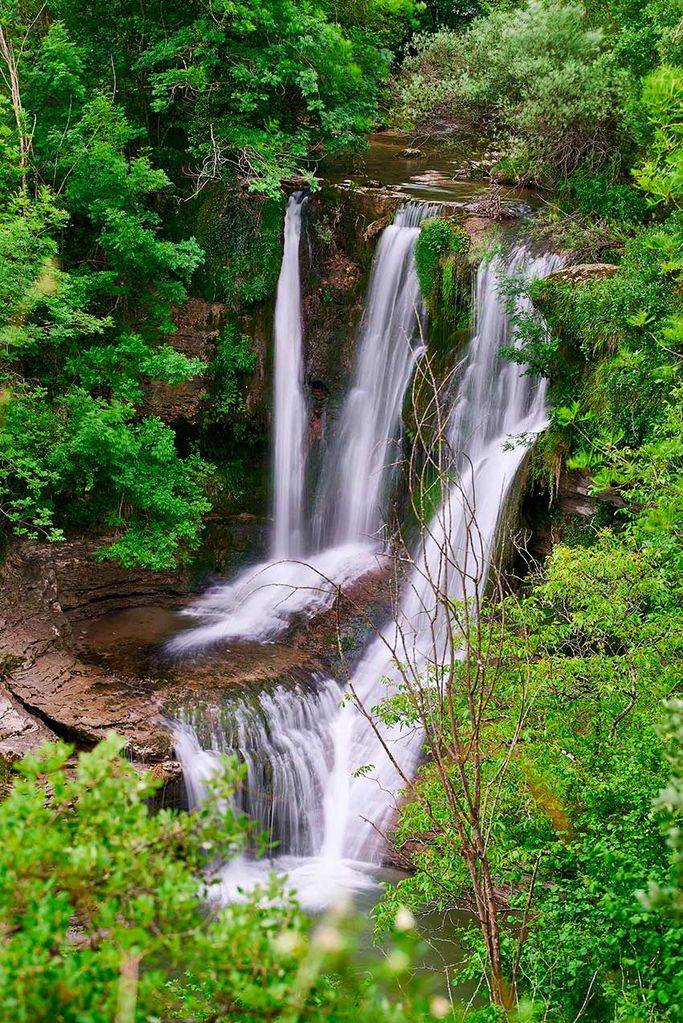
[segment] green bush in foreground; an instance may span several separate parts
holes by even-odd
[[[150,814],[147,802],[159,785],[147,774],[140,774],[120,756],[123,742],[113,735],[70,767],[71,749],[63,744],[48,746],[18,766],[19,776],[0,808],[0,998],[4,1018],[15,1023],[158,1023],[163,1020],[254,1021],[352,1020],[356,1023],[405,1023],[450,1014],[449,1003],[407,990],[415,938],[410,929],[396,930],[394,947],[384,961],[373,960],[372,976],[361,968],[351,935],[352,925],[333,915],[312,926],[275,879],[264,892],[219,910],[205,907],[204,871],[213,862],[225,862],[241,852],[249,826],[229,810],[231,782],[224,779],[200,813],[192,815],[166,810]],[[225,779],[238,777],[234,764]]]

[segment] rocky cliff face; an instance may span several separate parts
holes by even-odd
[[[175,309],[173,315],[176,331],[164,340],[177,351],[191,358],[201,360],[208,368],[215,354],[217,340],[227,320],[227,307],[221,303],[211,303],[197,297],[192,297]],[[167,423],[185,422],[193,425],[197,423],[202,400],[206,394],[207,380],[205,375],[200,375],[182,383],[174,385],[161,381],[150,381],[145,388],[142,414],[157,416]]]

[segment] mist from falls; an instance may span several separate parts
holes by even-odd
[[[534,437],[546,426],[545,383],[500,356],[500,348],[515,342],[512,318],[498,289],[501,270],[542,278],[559,265],[557,256],[534,257],[520,247],[505,259],[497,256],[476,273],[474,333],[462,358],[445,422],[446,470],[453,482],[436,513],[412,549],[412,568],[404,585],[396,616],[366,649],[350,682],[357,701],[369,711],[387,697],[401,680],[395,662],[406,662],[416,676],[443,660],[450,647],[449,623],[443,613],[444,597],[457,600],[483,590],[494,549],[499,524],[512,483]],[[380,736],[354,702],[340,703],[336,682],[317,679],[314,697],[300,687],[276,699],[266,694],[260,700],[261,733],[254,725],[253,711],[237,705],[236,713],[241,723],[230,739],[225,730],[209,735],[190,728],[191,720],[179,726],[178,751],[190,792],[201,792],[202,779],[212,766],[206,749],[237,749],[248,766],[247,807],[271,830],[278,843],[275,862],[298,892],[303,904],[312,907],[328,903],[336,887],[365,887],[383,854],[382,833],[395,811],[397,793],[414,772],[421,753],[421,734],[378,725]],[[271,862],[242,859],[222,871],[221,896],[232,899],[241,888],[266,879]],[[255,768],[252,758],[255,750],[271,766]],[[379,249],[374,275],[381,269]],[[414,308],[415,324],[420,316],[417,303]],[[333,535],[342,519],[334,518]],[[372,343],[379,346],[384,340],[376,336]],[[384,747],[391,749],[393,765]]]

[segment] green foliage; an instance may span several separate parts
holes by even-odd
[[[575,213],[588,218],[594,218],[614,224],[638,224],[647,218],[648,205],[644,197],[637,190],[626,184],[612,182],[606,174],[577,172],[561,182],[558,188],[558,196],[564,209],[568,212]]]
[[[652,880],[652,891],[667,875],[667,848],[650,806],[667,774],[657,730],[662,701],[676,688],[683,656],[683,622],[680,579],[672,586],[668,554],[605,530],[587,548],[556,546],[543,574],[531,580],[523,597],[510,597],[493,613],[499,622],[489,634],[488,668],[481,665],[476,646],[455,669],[464,684],[453,686],[454,703],[442,709],[445,721],[455,715],[461,742],[471,741],[465,700],[467,672],[495,672],[495,691],[488,708],[482,748],[486,800],[495,800],[487,848],[506,936],[502,945],[509,977],[517,960],[519,994],[532,993],[552,1019],[573,1021],[580,1009],[586,1019],[600,1021],[607,1018],[675,1020],[681,988],[681,920],[644,910],[636,893]],[[462,842],[435,763],[426,763],[420,775],[421,802],[411,799],[402,808],[398,840],[415,842],[419,851],[410,855],[416,872],[390,889],[377,917],[380,927],[400,905],[468,906],[471,894],[469,871],[461,854]],[[463,921],[457,937],[467,951],[460,978],[480,979],[483,949],[479,932]],[[515,756],[504,769],[508,744],[519,721],[523,728]],[[458,787],[458,768],[452,751],[446,743],[440,751]],[[392,701],[391,713],[410,725],[400,701]],[[520,947],[519,919],[526,911],[529,924]],[[437,735],[442,734],[436,706],[429,711]],[[437,694],[436,679],[427,692]]]
[[[448,320],[457,321],[469,310],[469,271],[468,258],[471,245],[470,237],[464,229],[450,220],[440,218],[423,221],[415,247],[415,261],[422,294],[432,314],[437,314]]]
[[[325,0],[230,2],[142,6],[130,0],[88,0],[76,9],[64,0],[22,3],[6,0],[0,6],[3,45],[0,49],[0,371],[5,413],[0,428],[0,499],[5,529],[57,539],[70,529],[113,530],[117,538],[108,551],[128,564],[167,567],[198,545],[209,469],[196,454],[178,455],[171,429],[144,416],[144,397],[152,380],[178,384],[207,369],[173,349],[173,313],[193,284],[233,309],[272,296],[281,255],[282,175],[300,173],[311,179],[310,156],[359,144],[375,115],[380,81],[390,65],[390,48],[402,42],[411,23],[413,0],[376,0],[328,4]],[[212,369],[215,376],[204,414],[238,421],[233,438],[243,429],[242,380],[253,364],[244,343],[223,339]],[[210,183],[213,190],[198,212],[200,247],[175,207],[197,212],[196,197]],[[127,457],[146,483],[124,470]],[[244,198],[247,188],[270,199]],[[184,436],[182,451],[193,449]]]
[[[354,962],[354,924],[338,914],[312,928],[275,878],[264,889],[226,907],[206,909],[202,902],[213,892],[212,864],[232,860],[243,848],[251,827],[228,808],[241,772],[231,761],[199,813],[190,815],[164,809],[150,814],[148,801],[160,788],[148,773],[141,774],[121,756],[123,742],[113,735],[70,767],[71,748],[61,744],[46,747],[17,766],[20,776],[0,805],[0,825],[4,838],[0,852],[0,996],[5,1012],[17,1023],[96,1023],[113,1018],[130,1023],[161,1019],[232,1021],[355,1020],[359,1023],[412,1023],[429,1018],[429,1001],[418,985],[407,986],[417,939],[411,929],[394,929],[395,945],[384,962],[375,959],[364,975]]]
[[[647,161],[635,171],[636,180],[654,205],[661,204],[683,208],[683,67],[662,67],[645,79],[643,89],[642,102],[651,135]]]
[[[590,14],[603,25],[612,37],[615,55],[620,63],[636,76],[645,75],[656,63],[675,61],[682,45],[678,30],[683,13],[683,5],[680,0],[586,0],[586,6]]]
[[[256,364],[257,358],[249,338],[238,333],[235,325],[229,325],[223,331],[217,343],[216,353],[211,369],[214,382],[214,390],[212,401],[211,420],[224,417],[230,422],[233,433],[237,439],[244,439],[246,409],[243,391],[244,378],[252,372]]]
[[[679,711],[676,703],[662,732],[663,704],[678,692],[683,661],[683,575],[683,326],[680,198],[676,175],[680,149],[676,68],[664,67],[653,73],[621,108],[607,161],[597,172],[589,158],[572,172],[552,155],[537,164],[562,176],[557,198],[536,225],[535,233],[565,248],[577,263],[607,261],[618,266],[577,279],[560,273],[537,283],[512,273],[499,283],[513,310],[521,294],[529,295],[539,312],[516,314],[517,343],[504,354],[550,379],[551,426],[538,454],[552,494],[563,464],[589,475],[593,493],[610,502],[609,527],[574,529],[570,544],[555,546],[542,571],[525,580],[522,590],[495,608],[479,607],[477,616],[496,621],[485,658],[474,641],[456,665],[448,705],[439,703],[447,668],[432,668],[424,700],[435,735],[447,737],[423,766],[417,787],[402,807],[398,834],[416,872],[389,890],[376,915],[380,930],[400,905],[473,908],[472,875],[449,784],[464,801],[475,787],[471,760],[462,771],[450,722],[465,749],[476,746],[465,700],[471,678],[495,677],[481,751],[483,806],[491,806],[486,847],[500,914],[504,976],[514,978],[517,1000],[532,997],[539,1016],[559,1021],[653,1020],[677,1023],[683,998],[680,899]],[[448,129],[448,104],[467,96],[472,81],[483,90],[476,95],[519,169],[534,166],[509,118],[515,85],[504,80],[497,53],[526,21],[501,14],[465,35],[438,34],[420,46],[411,71],[416,104],[423,100],[430,125]],[[664,5],[647,4],[647,17],[609,25],[607,15],[623,19],[628,2],[590,5],[591,21],[575,22],[576,31],[604,23],[599,52],[621,88],[636,68],[648,70],[658,54],[677,46]],[[465,956],[458,978],[480,984],[490,953],[479,929],[464,921],[456,929]],[[415,702],[405,690],[376,710],[379,715],[406,728],[415,725]],[[478,30],[494,55],[481,76],[470,52]],[[526,119],[542,91],[530,80],[521,101]],[[433,286],[439,250],[424,255],[427,286]],[[621,160],[625,169],[635,164],[635,187],[613,173]],[[519,744],[506,764],[517,721],[522,723]],[[502,45],[486,34],[494,22],[504,36]],[[500,74],[495,88],[488,89],[490,66]],[[557,20],[560,5],[547,3],[546,15]],[[430,107],[432,85],[444,104]],[[439,82],[444,64],[456,74]],[[665,789],[668,755],[674,775]],[[555,59],[549,43],[540,60]],[[638,49],[647,37],[650,53]]]
[[[133,333],[115,307],[108,316],[94,315],[87,310],[93,291],[93,274],[59,269],[53,231],[65,223],[65,216],[47,191],[35,202],[19,201],[0,230],[0,275],[3,291],[3,320],[0,331],[3,353],[4,408],[0,425],[0,505],[6,524],[20,535],[57,539],[72,525],[104,527],[122,534],[109,551],[128,564],[138,563],[155,568],[170,568],[176,558],[197,547],[202,515],[209,507],[201,492],[207,471],[196,457],[182,461],[176,453],[172,431],[157,420],[136,418],[135,405],[142,401],[144,378],[179,382],[198,372],[202,365],[153,340],[153,319]],[[169,301],[150,294],[148,305],[168,317]],[[117,274],[116,291],[120,307],[128,290]],[[104,291],[112,287],[113,271],[95,275],[108,277]],[[164,284],[159,260],[152,263]],[[131,290],[142,283],[139,272]],[[151,240],[152,246],[171,244]],[[169,281],[170,293],[177,286]]]
[[[493,11],[490,15],[476,20],[463,34],[443,31],[416,40],[416,53],[405,62],[400,94],[402,117],[410,123],[453,135],[476,131],[481,122],[490,125],[489,131],[524,172],[523,176],[540,182],[584,168],[619,166],[626,78],[610,52],[603,32],[593,26],[581,4],[556,0],[529,0],[520,7]]]
[[[642,230],[627,243],[617,274],[577,285],[561,277],[532,287],[532,295],[551,328],[549,337],[533,317],[519,320],[521,347],[506,354],[516,361],[529,363],[533,370],[551,378],[555,423],[563,430],[576,457],[582,450],[592,466],[606,449],[625,444],[634,446],[648,440],[666,417],[668,396],[680,373],[676,327],[683,310],[679,285],[678,254],[683,237],[677,218],[672,218],[664,225]],[[574,414],[567,416],[563,411],[577,402]]]
[[[234,189],[207,189],[207,196],[198,213],[198,234],[207,259],[200,279],[204,291],[211,299],[226,302],[233,307],[267,300],[275,294],[281,259],[283,214],[283,202],[273,200],[257,201],[252,198],[247,200]]]
[[[359,26],[345,35],[340,25],[327,20],[325,6],[311,1],[295,4],[289,0],[227,3],[223,0],[208,14],[200,3],[187,4],[181,24],[143,54],[136,65],[148,75],[153,94],[153,111],[180,118],[186,125],[190,151],[201,165],[199,184],[221,179],[229,166],[236,165],[253,191],[278,197],[281,176],[307,172],[306,157],[316,146],[339,150],[356,144],[360,135],[369,130],[376,110],[376,83],[387,71],[389,53],[374,41],[369,27],[382,9],[410,12],[411,4],[371,4],[368,31]]]
[[[166,569],[198,546],[202,518],[210,506],[203,493],[207,469],[197,456],[179,459],[171,429],[155,418],[135,419],[133,407],[119,401],[93,397],[80,388],[72,388],[63,399],[49,403],[45,390],[38,387],[6,397],[0,432],[0,510],[17,535],[60,539],[63,528],[96,523],[121,535],[104,551],[106,557],[116,557],[128,567],[138,564],[155,569]]]
[[[683,702],[679,699],[673,699],[667,705],[668,715],[660,730],[666,744],[671,773],[668,785],[659,793],[655,805],[661,829],[666,838],[670,853],[671,874],[665,885],[659,885],[650,880],[647,891],[639,893],[641,901],[647,908],[680,918],[683,916],[683,830],[680,825],[683,818]]]

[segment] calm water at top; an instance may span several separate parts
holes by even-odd
[[[485,154],[459,148],[435,150],[427,144],[419,147],[421,155],[416,158],[407,158],[401,154],[413,147],[409,137],[394,132],[382,132],[370,136],[368,149],[350,156],[328,157],[319,164],[317,174],[332,185],[351,180],[358,185],[378,182],[385,188],[402,192],[408,197],[434,201],[459,202],[467,204],[489,188],[490,180],[484,177],[455,181],[454,176],[472,161],[483,160]],[[536,192],[516,186],[501,186],[502,197],[537,207],[541,200]]]

